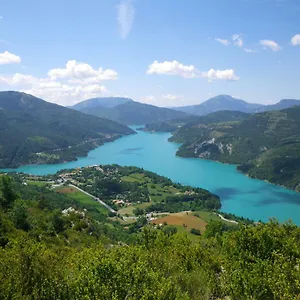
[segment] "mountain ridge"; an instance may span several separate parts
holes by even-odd
[[[95,98],[91,98],[80,102],[70,107],[76,110],[79,110],[97,107],[109,108],[113,108],[119,105],[123,104],[127,102],[134,101],[130,98],[122,97],[97,97]]]
[[[199,104],[186,106],[176,107],[171,107],[173,109],[185,112],[192,114],[201,116],[218,111],[223,111],[228,110],[239,111],[247,113],[254,113],[275,110],[279,110],[291,107],[295,105],[300,105],[300,100],[292,99],[282,99],[277,103],[269,105],[260,104],[247,102],[241,99],[238,99],[228,95],[219,95],[209,99]]]
[[[286,109],[277,111],[269,111],[250,115],[250,117],[240,122],[233,122],[202,124],[200,125],[196,123],[184,126],[176,131],[170,140],[184,144],[179,149],[177,155],[185,157],[195,157],[219,161],[225,163],[235,164],[239,165],[238,169],[252,177],[264,180],[296,190],[300,190],[300,153],[299,149],[300,141],[300,105]]]
[[[23,164],[50,163],[55,163],[65,161],[76,160],[76,157],[86,155],[88,151],[106,142],[114,139],[123,135],[135,133],[134,131],[124,125],[119,124],[112,121],[91,116],[85,114],[68,108],[47,102],[34,96],[18,92],[11,91],[7,92],[0,92],[0,112],[1,116],[0,123],[0,167],[2,168],[19,166]]]
[[[113,107],[105,107],[101,106],[91,107],[85,107],[79,110],[82,112],[92,115],[105,118],[127,125],[143,125],[147,123],[151,123],[157,121],[164,121],[183,117],[189,115],[185,113],[167,108],[159,107],[152,105],[138,102],[131,100]]]

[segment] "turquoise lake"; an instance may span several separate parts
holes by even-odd
[[[138,134],[124,137],[117,140],[111,143],[106,144],[90,152],[87,157],[80,158],[76,161],[67,163],[50,165],[41,165],[23,166],[17,169],[10,169],[4,171],[15,171],[38,175],[52,174],[62,169],[88,166],[98,164],[110,164],[129,165],[141,167],[167,177],[178,183],[205,188],[221,197],[222,205],[222,211],[232,213],[258,221],[266,221],[271,217],[275,217],[281,222],[292,219],[295,224],[300,225],[300,194],[259,180],[251,179],[244,175],[236,171],[235,166],[199,159],[182,158],[175,156],[179,145],[168,142],[169,133],[147,133],[138,131]]]

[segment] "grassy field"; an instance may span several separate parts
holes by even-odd
[[[151,202],[144,202],[146,203],[142,203],[138,205],[134,205],[122,208],[119,211],[118,209],[118,214],[123,215],[129,214],[127,215],[131,216],[134,215],[133,212],[134,209],[139,208],[144,209],[151,205]]]
[[[192,213],[194,214],[193,215],[200,218],[206,222],[208,223],[208,222],[212,220],[215,221],[219,221],[223,222],[227,225],[232,226],[237,226],[231,222],[226,221],[221,219],[218,215],[212,212],[202,211],[196,211]]]
[[[165,186],[164,188],[162,184],[154,184],[151,179],[147,177],[146,178],[144,174],[137,173],[133,173],[135,174],[131,174],[128,176],[123,176],[122,179],[123,181],[132,182],[137,182],[141,184],[146,186],[148,190],[150,195],[151,201],[156,202],[160,202],[166,198],[166,197],[171,196],[175,194],[179,194],[179,190],[171,186]]]
[[[108,210],[103,206],[96,201],[91,197],[73,187],[67,186],[64,186],[57,188],[54,190],[58,193],[65,194],[73,199],[77,200],[77,201],[86,206],[86,209],[89,210],[89,209],[95,211],[95,210],[103,214],[107,214]]]
[[[41,181],[27,180],[27,182],[26,180],[27,184],[36,185],[36,186],[40,186],[40,187],[49,185],[50,183],[45,181]]]
[[[120,179],[123,181],[132,182],[137,182],[144,183],[149,182],[149,179],[143,174],[137,173],[133,173],[135,174],[132,174],[128,176],[124,176]]]
[[[179,194],[181,192],[175,188],[171,186],[168,186],[164,187],[160,184],[154,184],[148,183],[147,186],[149,193],[150,193],[151,201],[156,202],[160,202],[166,198],[166,197],[171,196],[175,194]]]

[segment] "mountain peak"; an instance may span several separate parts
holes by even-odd
[[[95,98],[87,99],[72,106],[73,109],[78,110],[96,107],[111,108],[113,108],[119,105],[129,102],[133,102],[133,100],[129,98],[125,97],[97,97]]]

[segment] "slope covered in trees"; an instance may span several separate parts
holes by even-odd
[[[103,143],[133,132],[130,128],[112,121],[91,116],[54,104],[47,102],[27,94],[16,92],[0,92],[0,168],[11,167],[16,167],[23,164],[46,163],[53,163],[72,160],[76,160],[76,157],[85,155],[90,150]]]
[[[189,128],[195,125],[203,124],[216,123],[226,122],[233,121],[241,121],[247,119],[251,115],[246,113],[237,111],[219,111],[201,117],[195,116],[191,116],[179,119],[172,120],[163,122],[156,122],[145,125],[144,131],[167,132],[173,132],[182,127]]]
[[[131,100],[116,106],[101,105],[90,107],[86,107],[80,108],[80,111],[85,113],[112,120],[123,124],[130,125],[142,125],[158,121],[164,121],[183,117],[188,116],[188,114],[178,111],[167,108],[159,107],[152,105],[136,102]]]
[[[239,122],[212,123],[206,124],[200,123],[188,124],[177,130],[171,140],[183,143],[177,155],[188,157],[197,157],[221,161],[226,163],[239,164],[239,169],[253,177],[262,179],[294,189],[298,189],[300,181],[300,107],[296,106],[295,107],[279,111],[274,111],[255,114],[243,121]]]
[[[99,107],[108,108],[113,108],[119,105],[123,104],[127,102],[133,101],[133,100],[129,98],[119,97],[99,97],[97,98],[87,99],[76,104],[71,107],[72,108],[80,111],[84,109]]]
[[[227,232],[221,222],[213,221],[207,225],[206,232],[195,241],[190,240],[185,234],[180,234],[146,225],[131,233],[102,214],[95,220],[77,203],[66,195],[60,195],[51,190],[34,185],[24,185],[22,177],[16,176],[14,181],[5,176],[0,176],[0,294],[3,299],[159,299],[268,299],[298,299],[300,291],[299,281],[300,247],[300,229],[289,222],[280,226],[275,220],[267,224],[247,225],[236,226]],[[76,210],[61,211],[70,206]]]

